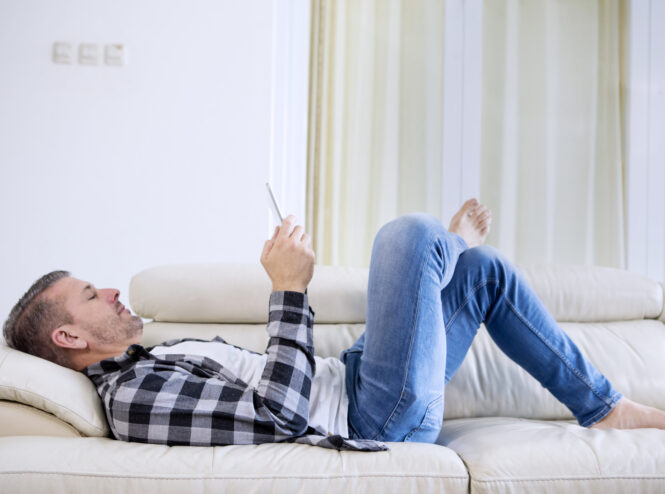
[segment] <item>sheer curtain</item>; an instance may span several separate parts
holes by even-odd
[[[372,240],[380,225],[400,214],[412,211],[427,211],[438,215],[440,208],[442,137],[443,2],[438,0],[372,0],[360,2],[353,0],[317,0],[313,7],[312,72],[310,94],[310,136],[308,166],[307,229],[311,232],[318,263],[357,266],[368,266]]]
[[[624,234],[623,167],[621,154],[620,6],[617,0],[501,0],[486,0],[484,4],[483,73],[483,109],[481,187],[482,198],[493,210],[493,228],[488,241],[518,262],[558,262],[624,266]]]
[[[482,96],[480,199],[493,208],[494,220],[489,241],[518,263],[549,262],[584,263],[624,267],[624,183],[621,153],[620,2],[616,0],[487,0],[483,1]],[[388,1],[318,0],[314,2],[307,205],[308,231],[312,232],[319,263],[367,266],[372,238],[381,224],[397,215],[416,210],[440,215],[442,200],[442,161],[444,2],[440,0],[394,0]]]

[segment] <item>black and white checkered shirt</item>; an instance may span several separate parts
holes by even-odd
[[[384,444],[376,441],[354,440],[335,435],[321,435],[308,426],[309,398],[315,367],[312,330],[314,313],[309,306],[307,295],[295,292],[273,292],[270,298],[268,332],[267,361],[258,385],[254,389],[225,369],[223,365],[209,358],[195,355],[173,354],[156,357],[141,345],[131,345],[123,355],[93,364],[83,371],[95,384],[104,404],[111,431],[117,439],[156,444],[202,446],[240,444],[256,444],[281,441],[305,443],[329,448],[372,451],[388,449]],[[173,345],[186,340],[173,340],[163,345]]]

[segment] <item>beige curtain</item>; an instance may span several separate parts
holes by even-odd
[[[373,236],[383,223],[401,214],[412,211],[427,211],[438,215],[440,206],[442,117],[443,17],[443,1],[439,0],[314,0],[313,5],[312,73],[310,92],[310,137],[308,167],[307,228],[312,234],[318,263],[355,266],[368,266]]]
[[[493,229],[488,241],[518,262],[555,262],[596,264],[620,267],[624,265],[623,208],[623,171],[621,155],[620,70],[620,6],[618,0],[486,0],[484,4],[483,67],[483,111],[481,189],[482,198],[493,209]]]
[[[621,154],[619,0],[486,0],[483,4],[483,69],[481,197],[494,212],[493,230],[488,241],[518,262],[562,262],[623,266],[623,172]],[[372,238],[381,224],[398,215],[417,209],[438,215],[441,209],[444,13],[442,0],[314,0],[307,222],[320,263],[362,266],[368,264]]]

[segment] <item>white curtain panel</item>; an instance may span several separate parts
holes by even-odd
[[[336,0],[314,1],[313,16],[312,63],[307,205],[308,229],[312,234],[318,262],[333,265],[368,266],[372,239],[382,224],[399,215],[413,211],[426,211],[437,215],[442,207],[440,195],[442,146],[443,46],[444,2],[437,0]]]
[[[481,160],[481,200],[493,209],[494,219],[489,241],[518,263],[557,262],[624,266],[623,220],[624,211],[621,151],[619,1],[611,0],[486,0],[483,4],[483,32]],[[319,263],[366,267],[374,234],[383,223],[409,211],[425,211],[437,215],[441,212],[442,157],[444,2],[439,0],[319,0],[314,2],[307,202],[308,231],[312,233]]]
[[[515,261],[527,263],[552,262],[624,266],[624,227],[623,172],[621,147],[620,26],[620,6],[618,0],[485,0],[483,15],[483,93],[481,197],[493,210],[493,225],[488,241]]]

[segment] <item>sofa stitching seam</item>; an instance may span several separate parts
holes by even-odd
[[[324,474],[316,475],[279,475],[257,476],[231,476],[219,475],[219,476],[204,474],[197,476],[170,477],[157,475],[152,476],[142,475],[130,475],[124,474],[120,475],[112,473],[106,474],[102,474],[67,472],[13,471],[8,471],[4,472],[0,472],[0,477],[4,475],[41,475],[45,476],[60,475],[96,478],[143,479],[176,480],[203,480],[208,479],[231,480],[273,480],[277,479],[281,480],[304,479],[333,479],[337,478],[342,479],[367,478],[426,478],[459,480],[467,481],[471,480],[469,476],[463,476],[459,475],[451,476],[433,473],[429,474],[420,474],[406,473],[402,474],[388,473],[365,474],[363,473],[340,475],[328,475]]]
[[[571,481],[589,481],[600,480],[604,481],[609,480],[661,480],[665,479],[665,476],[656,477],[656,476],[620,476],[605,476],[583,477],[562,477],[540,478],[528,479],[530,478],[504,479],[498,479],[480,480],[471,478],[471,482],[484,483],[510,483],[514,482],[518,483],[533,482],[548,482]]]

